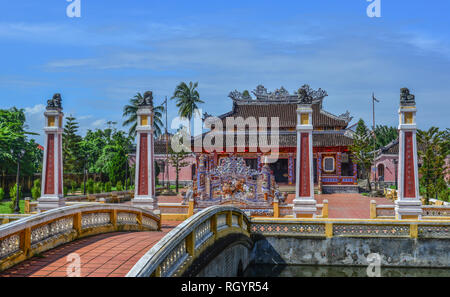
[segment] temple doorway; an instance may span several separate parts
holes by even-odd
[[[273,172],[275,179],[276,183],[288,183],[288,159],[279,159],[277,162],[270,164],[270,167]]]

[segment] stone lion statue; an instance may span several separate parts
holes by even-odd
[[[62,108],[62,106],[61,101],[62,103],[61,95],[59,93],[55,93],[57,94],[54,94],[52,99],[47,101],[47,108]]]

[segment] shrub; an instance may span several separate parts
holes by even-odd
[[[17,184],[14,184],[14,186],[10,188],[9,194],[11,199],[15,199],[17,194]],[[22,187],[19,186],[19,199],[22,195]]]
[[[92,179],[88,179],[87,184],[87,190],[88,194],[94,194],[94,181]]]
[[[67,196],[68,192],[68,188],[69,187],[65,186],[63,188],[63,195],[66,196]]]
[[[116,185],[116,191],[123,191],[123,186],[121,181],[118,181]]]
[[[77,189],[78,185],[77,185],[76,181],[72,180],[71,183],[71,193],[75,193]]]
[[[104,186],[104,191],[107,192],[111,192],[111,187],[112,189],[111,181],[110,183],[109,181],[105,183]]]
[[[10,208],[12,212],[14,211],[15,207],[15,205],[17,197],[17,184],[14,185],[14,186],[10,188],[10,195],[11,201],[9,205]],[[22,187],[19,186],[19,194],[18,199],[19,197],[19,202],[22,195]]]
[[[5,193],[3,189],[4,188],[0,188],[0,201],[4,199]]]
[[[31,190],[32,198],[35,200],[39,198],[41,194],[41,183],[39,179],[35,179],[37,180],[34,180],[32,189]]]
[[[101,193],[102,189],[102,183],[100,182],[98,182],[94,184],[94,192],[95,194],[100,193]]]

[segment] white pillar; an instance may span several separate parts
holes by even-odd
[[[154,159],[154,150],[153,125],[152,127],[153,119],[152,107],[148,105],[141,105],[137,111],[138,121],[136,130],[137,132],[136,168],[135,179],[135,195],[132,204],[135,206],[153,210],[158,209],[155,191],[155,182]]]
[[[311,103],[306,104],[302,102],[297,109],[297,145],[296,168],[296,196],[293,202],[294,204],[293,211],[294,217],[301,218],[315,218],[317,209],[314,195],[313,164],[313,146],[312,133],[313,129],[312,120],[312,110]]]
[[[41,196],[38,200],[38,211],[40,212],[56,208],[65,206],[65,202],[63,188],[63,169],[62,146],[63,122],[63,116],[61,104],[61,99],[59,94],[55,94],[52,100],[48,100],[48,105],[44,114],[46,121],[44,129],[45,135],[45,144],[42,175],[41,186]]]
[[[420,219],[422,215],[422,205],[419,193],[418,164],[416,134],[416,114],[417,110],[415,104],[415,97],[409,93],[408,89],[405,88],[401,90],[401,96],[399,112],[399,153],[398,176],[398,198],[395,203],[395,213],[397,219]]]

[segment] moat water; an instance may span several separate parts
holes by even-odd
[[[248,267],[244,273],[244,277],[367,277],[367,267],[335,266],[314,266],[292,265],[279,265],[253,264]],[[381,267],[381,277],[450,277],[450,269],[434,268],[407,268]]]

